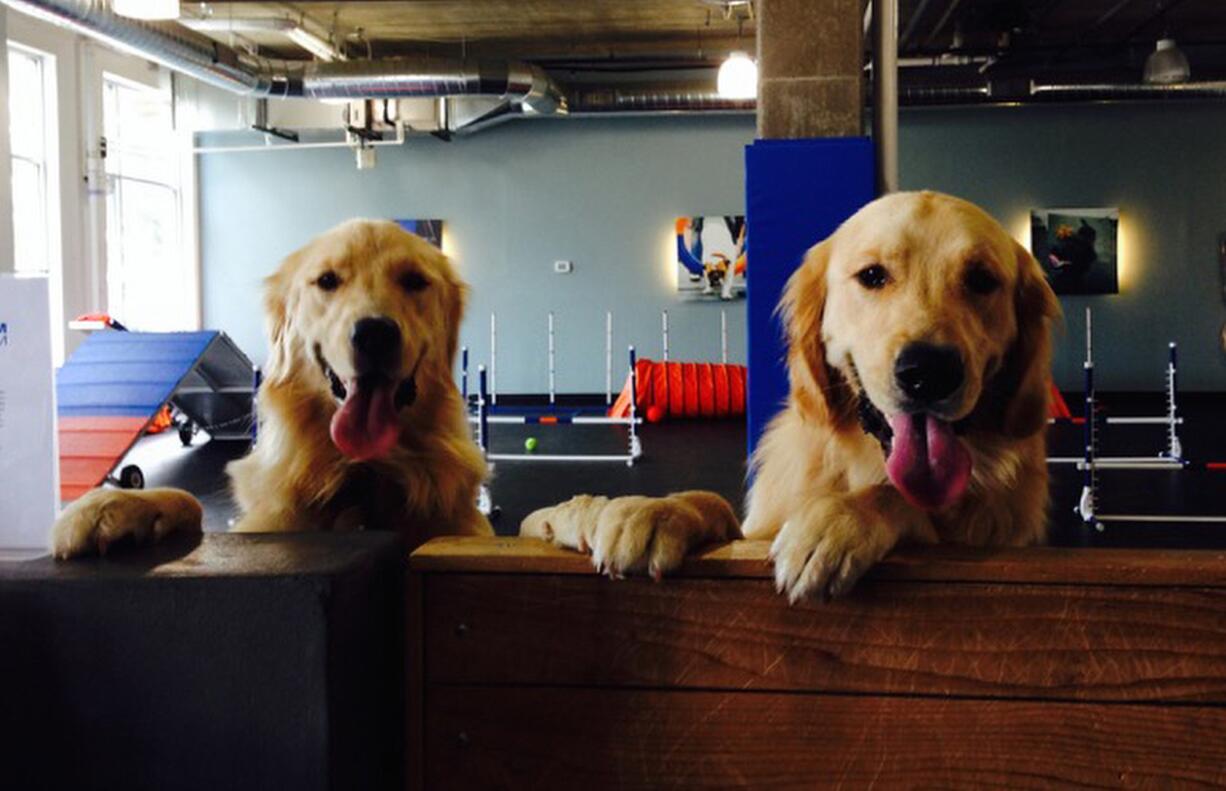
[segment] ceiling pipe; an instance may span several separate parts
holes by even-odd
[[[752,99],[745,100],[729,99],[708,88],[683,88],[632,89],[604,88],[584,90],[575,93],[571,106],[572,113],[587,114],[650,112],[711,112],[718,111],[752,113],[756,108],[756,102]]]
[[[898,81],[899,15],[898,0],[873,0],[872,31],[873,36],[872,101],[872,134],[875,152],[877,190],[880,195],[898,190],[898,110],[899,104]]]
[[[1032,97],[1049,96],[1055,98],[1098,100],[1158,98],[1202,98],[1219,99],[1226,98],[1226,80],[1168,84],[1123,84],[1101,83],[1069,84],[1047,84],[1030,81],[1028,94]]]
[[[232,18],[210,17],[182,17],[177,20],[178,24],[198,32],[277,32],[284,33],[301,26],[296,21],[287,17],[244,17]]]
[[[292,61],[263,58],[241,53],[175,24],[143,22],[116,15],[105,0],[0,0],[11,8],[161,64],[170,69],[231,92],[256,97],[330,99],[387,99],[471,95],[504,96],[542,114],[566,112],[566,98],[560,89],[541,68],[527,63],[415,57],[339,62]]]

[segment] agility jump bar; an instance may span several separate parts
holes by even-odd
[[[576,415],[499,415],[495,414],[487,416],[487,422],[494,424],[517,425],[630,425],[630,418]],[[469,421],[475,424],[478,420],[477,416],[470,416]],[[636,421],[641,425],[642,419],[637,417]]]

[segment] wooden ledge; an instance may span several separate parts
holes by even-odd
[[[1226,552],[1053,548],[979,550],[957,547],[910,548],[890,556],[846,597],[829,602],[805,599],[791,606],[775,590],[765,542],[737,541],[697,553],[676,576],[657,584],[641,576],[614,583],[594,573],[589,558],[534,539],[467,539],[432,540],[410,559],[410,780],[419,788],[489,788],[832,787],[1178,787],[1226,783]]]
[[[907,548],[894,553],[870,572],[870,578],[895,580],[1021,584],[1119,585],[1134,587],[1226,587],[1226,550],[1176,550],[1036,547],[983,549],[953,546]],[[574,575],[595,573],[588,557],[536,539],[520,538],[449,537],[432,539],[412,554],[409,570],[424,573],[481,573]],[[769,542],[744,540],[711,547],[691,556],[675,576],[687,578],[731,578],[770,579],[773,573],[768,558]]]

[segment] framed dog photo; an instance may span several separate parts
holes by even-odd
[[[1056,294],[1115,294],[1119,292],[1118,277],[1118,242],[1119,208],[1072,208],[1068,209],[1037,209],[1031,211],[1031,252],[1042,266]]]
[[[747,249],[746,226],[744,215],[678,217],[675,222],[677,261],[677,290],[683,297],[714,300],[732,300],[744,297],[747,283]]]

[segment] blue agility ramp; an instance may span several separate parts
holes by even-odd
[[[170,333],[130,332],[109,330],[90,334],[57,373],[56,384],[60,444],[61,500],[71,500],[104,482],[166,404],[173,405],[183,417],[178,429],[186,445],[197,428],[205,428],[213,439],[248,439],[251,435],[255,370],[251,362],[224,333],[217,331]],[[138,469],[121,482],[132,485],[143,483]]]
[[[751,455],[766,425],[786,401],[788,390],[783,329],[774,313],[788,279],[802,261],[806,250],[832,233],[845,219],[874,198],[874,159],[871,139],[858,137],[793,140],[759,140],[746,147],[747,221],[753,244],[747,288],[748,362],[748,442]]]

